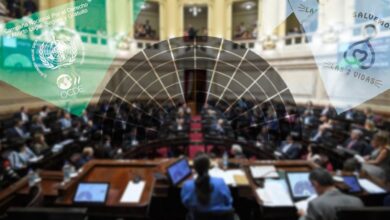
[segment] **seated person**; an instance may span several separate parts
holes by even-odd
[[[23,123],[20,119],[16,119],[13,127],[9,129],[8,133],[8,137],[12,139],[18,139],[18,138],[22,139],[26,139],[30,137],[30,134],[24,130]]]
[[[42,120],[42,117],[38,115],[34,115],[32,119],[32,123],[30,128],[30,132],[32,133],[37,132],[44,133],[48,133],[52,130],[51,129],[46,127]]]
[[[323,168],[331,172],[333,171],[333,166],[328,156],[327,155],[322,153],[318,154],[314,154],[313,151],[313,147],[314,146],[310,145],[308,147],[308,153],[306,159],[309,161],[313,162],[318,165],[318,166]]]
[[[46,105],[42,107],[40,113],[39,111],[39,116],[43,119],[47,117],[50,111],[48,107],[48,105],[47,107]]]
[[[46,142],[45,137],[42,133],[36,133],[34,136],[34,138],[32,148],[37,155],[39,155],[44,154],[50,150],[50,148]]]
[[[246,158],[245,154],[244,154],[241,146],[237,144],[233,144],[231,149],[231,153],[235,159],[244,159]]]
[[[181,199],[183,204],[189,211],[189,217],[193,216],[194,212],[210,212],[227,211],[232,210],[232,206],[233,200],[229,189],[222,178],[210,177],[208,172],[210,167],[210,158],[205,154],[200,154],[196,156],[194,163],[194,167],[197,174],[197,178],[195,179],[186,181],[183,186],[181,192]]]
[[[310,141],[315,142],[321,142],[325,139],[326,139],[325,135],[326,131],[326,126],[320,125],[317,131],[317,132],[314,133],[310,139]]]
[[[318,197],[309,202],[308,207],[307,213],[303,213],[303,211],[299,209],[299,214],[303,217],[300,219],[313,220],[336,220],[336,213],[338,207],[362,207],[364,206],[362,202],[359,198],[352,196],[344,194],[335,188],[333,178],[331,174],[322,168],[318,168],[311,172],[309,178],[318,196]]]
[[[13,182],[19,179],[20,178],[18,174],[17,175],[11,167],[9,161],[1,156],[0,157],[0,189],[6,186],[8,182]],[[1,141],[0,144],[0,152],[3,152],[3,149]]]
[[[86,164],[88,162],[92,159],[93,159],[94,155],[94,151],[92,147],[85,147],[83,150],[82,154],[81,155],[75,163],[76,167],[79,168]]]
[[[36,156],[31,149],[27,147],[23,141],[19,141],[21,142],[16,143],[14,147],[14,150],[9,153],[8,158],[11,164],[12,169],[16,170],[20,170],[26,168],[33,159],[37,158]]]
[[[21,121],[23,125],[29,122],[29,116],[27,112],[28,110],[23,106],[21,107],[19,112],[15,114],[15,118],[21,120]]]
[[[371,149],[362,139],[363,133],[361,130],[357,129],[353,129],[350,134],[350,138],[345,142],[344,147],[351,150],[355,151],[357,153],[362,156],[365,156],[371,153]]]
[[[11,183],[20,179],[19,175],[11,168],[9,161],[4,159],[0,157],[0,189],[9,184],[6,183]]]
[[[276,150],[275,154],[278,155],[282,156],[283,158],[290,159],[298,159],[300,155],[301,145],[298,143],[296,143],[292,136],[293,135],[288,135],[286,139],[286,141],[283,141],[280,147]]]
[[[217,119],[219,120],[211,125],[211,130],[216,132],[217,134],[221,135],[225,134],[225,130],[223,126],[224,122],[223,119]]]
[[[390,174],[390,151],[387,145],[388,143],[388,136],[385,132],[381,132],[376,134],[371,142],[371,145],[374,149],[370,156],[366,156],[362,166],[362,169],[372,176],[384,181],[387,180],[386,182],[390,182],[389,178]]]
[[[65,112],[65,114],[64,112],[62,118],[59,119],[60,127],[63,131],[64,130],[68,129],[72,127],[72,120],[70,114]]]

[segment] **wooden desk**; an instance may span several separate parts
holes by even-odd
[[[0,192],[0,213],[4,213],[8,207],[15,205],[16,206],[24,206],[30,201],[26,200],[28,198],[30,189],[28,185],[28,180],[26,176],[20,180],[14,184],[13,184],[4,190]],[[62,181],[63,177],[62,172],[58,171],[39,171],[39,175],[41,180],[38,184],[42,189],[42,196],[46,199],[55,199],[58,195],[58,189]]]
[[[39,171],[39,175],[41,179],[41,180],[38,184],[42,189],[43,196],[48,197],[54,197],[58,196],[58,188],[60,187],[61,183],[63,180],[63,176],[62,172],[58,171]],[[19,194],[24,195],[28,195],[29,193],[30,188],[29,188],[27,179],[25,179],[23,186],[16,192]]]
[[[155,173],[160,173],[165,174],[166,168],[177,159],[156,159],[154,160],[93,160],[86,164],[78,176],[74,178],[66,184],[62,184],[62,172],[58,171],[40,171],[40,175],[42,179],[41,185],[45,200],[46,205],[69,207],[77,206],[82,207],[88,207],[88,216],[113,217],[148,217],[150,213],[158,216],[163,214],[166,217],[170,215],[166,206],[173,204],[179,206],[170,210],[179,214],[186,212],[180,201],[180,188],[172,187],[167,179],[155,180]],[[314,164],[306,161],[278,161],[268,160],[258,161],[242,159],[238,160],[233,159],[228,162],[238,165],[240,169],[244,170],[249,182],[249,185],[230,187],[235,201],[246,200],[247,204],[236,203],[234,208],[243,208],[235,206],[246,206],[249,202],[250,206],[243,209],[260,210],[259,218],[265,218],[270,217],[275,218],[289,218],[296,216],[296,209],[293,207],[278,207],[272,208],[263,206],[262,199],[257,195],[256,190],[260,186],[251,176],[249,167],[257,165],[274,165],[278,171],[284,172],[293,171],[309,171],[316,167]],[[77,205],[73,204],[73,199],[76,188],[80,182],[110,182],[110,188],[106,203],[102,205],[94,206]],[[11,200],[16,197],[20,200],[27,197],[29,191],[27,178],[24,178],[0,193],[0,212],[5,211]],[[120,199],[124,192],[129,181],[136,176],[140,176],[146,183],[141,199],[139,203],[120,203]],[[158,205],[151,205],[152,200],[160,202]],[[23,202],[18,205],[23,207]],[[156,211],[156,206],[161,209]],[[153,219],[159,219],[155,215]],[[151,212],[148,211],[152,208]]]
[[[262,197],[261,199],[256,191],[259,187],[263,187],[262,184],[256,183],[255,178],[254,180],[250,174],[249,176],[252,189],[252,194],[253,194],[260,209],[262,214],[262,218],[267,219],[297,219],[297,211],[295,207],[267,207],[263,205]],[[278,172],[290,172],[299,171],[308,172],[317,167],[313,163],[306,161],[299,161],[295,160],[287,161],[289,160],[283,161],[275,161],[269,160],[271,161],[251,161],[247,164],[248,166],[263,165],[274,165]]]
[[[60,197],[56,200],[55,204],[59,206],[70,206],[89,207],[88,211],[90,215],[96,215],[103,216],[108,213],[112,216],[113,215],[132,217],[143,217],[147,216],[148,209],[152,198],[155,182],[153,174],[156,172],[159,161],[132,160],[121,160],[117,161],[111,160],[93,160],[84,166],[82,171],[78,176],[59,188],[60,192]],[[95,205],[91,206],[74,204],[73,199],[77,185],[81,182],[108,182],[110,185],[106,203],[101,205]],[[121,203],[120,200],[124,192],[129,181],[133,180],[138,175],[146,184],[139,203]]]

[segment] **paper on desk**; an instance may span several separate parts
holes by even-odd
[[[287,189],[286,190],[285,182],[283,183],[284,180],[278,180],[274,181],[266,181],[264,184],[264,188],[259,188],[256,190],[257,194],[262,201],[264,206],[275,207],[281,206],[285,207],[286,206],[294,206],[293,202]]]
[[[137,183],[132,182],[134,181],[129,181],[129,182],[121,198],[120,202],[123,203],[137,203],[140,201],[145,185],[145,181],[141,181]]]
[[[366,179],[360,179],[358,180],[360,185],[369,193],[375,194],[378,193],[385,193],[385,190],[368,180]]]
[[[236,183],[234,177],[235,176],[240,175],[245,176],[245,174],[242,170],[238,169],[224,171],[224,170],[218,168],[214,168],[209,171],[209,175],[213,177],[220,178],[222,178],[227,185],[236,185]]]
[[[250,169],[251,173],[253,178],[278,178],[279,176],[279,175],[276,170],[275,166],[251,166]]]
[[[295,203],[295,205],[297,209],[297,210],[301,210],[305,212],[303,213],[307,213],[308,205],[310,201],[318,197],[316,196],[318,195],[314,195],[310,196],[310,197],[306,199]]]

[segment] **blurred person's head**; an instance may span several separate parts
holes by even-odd
[[[350,134],[350,137],[352,140],[356,140],[360,139],[363,134],[361,130],[357,129],[353,129]]]
[[[377,148],[386,147],[388,143],[389,140],[388,135],[388,134],[384,132],[380,132],[376,134],[375,134],[371,142],[372,147]]]
[[[242,147],[241,146],[237,144],[233,144],[231,149],[231,153],[234,155],[238,155],[243,153]]]
[[[45,136],[41,133],[36,133],[34,136],[34,142],[37,143],[44,143],[45,141]]]
[[[366,120],[365,121],[364,128],[369,131],[375,130],[375,125],[374,121],[368,119]]]
[[[309,179],[318,195],[322,195],[325,192],[330,188],[334,186],[334,181],[332,175],[326,170],[322,168],[318,168],[316,169],[315,169],[310,172]]]
[[[82,153],[84,156],[92,158],[94,154],[94,152],[93,148],[88,146],[89,147],[86,147],[84,148]]]

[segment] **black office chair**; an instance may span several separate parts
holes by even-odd
[[[375,220],[390,219],[390,209],[387,207],[366,207],[362,208],[339,208],[337,211],[337,219],[340,220],[351,220],[349,219],[358,220]]]
[[[229,210],[227,211],[209,212],[196,212],[187,214],[187,220],[239,220],[239,218],[236,214],[234,210]]]
[[[87,208],[61,208],[27,207],[12,207],[7,210],[6,215],[6,220],[30,220],[34,219],[45,220],[85,220],[87,216]]]

